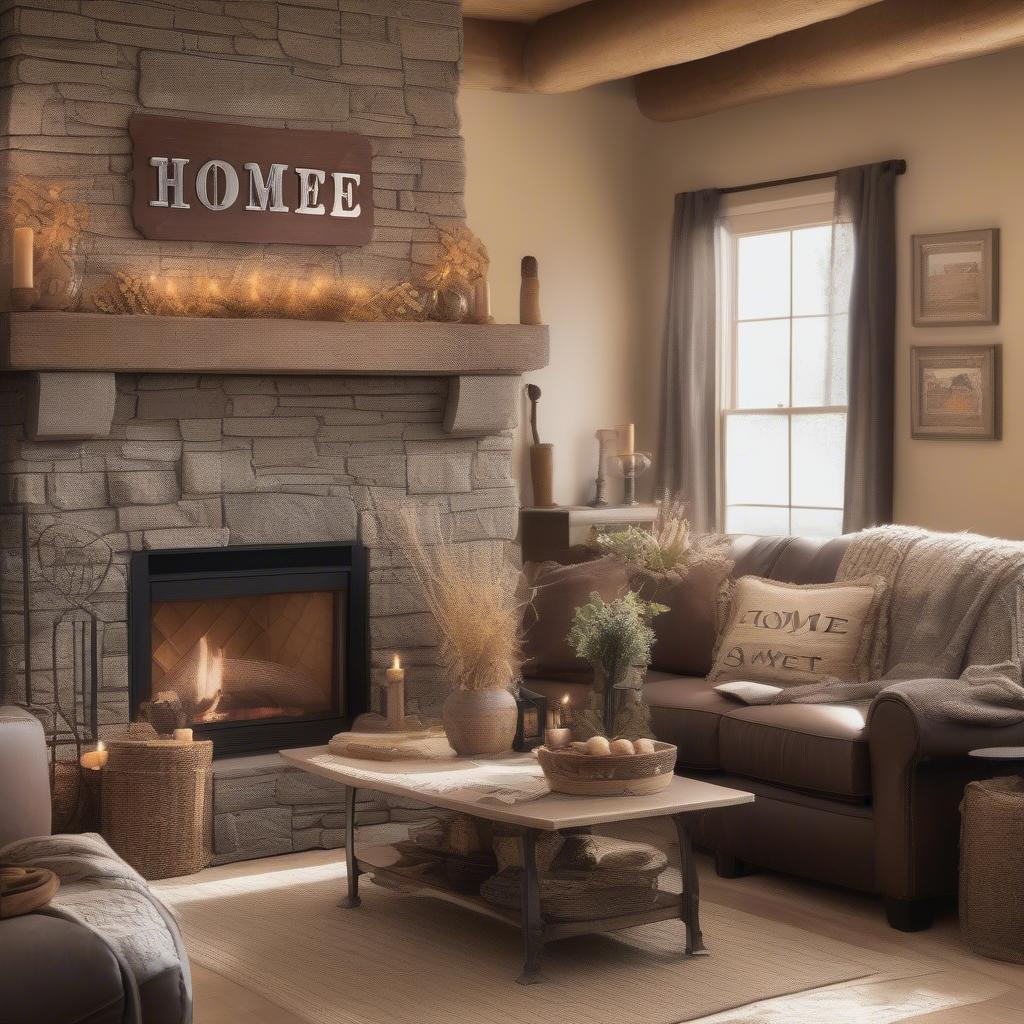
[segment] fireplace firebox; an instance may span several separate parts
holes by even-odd
[[[362,545],[356,543],[151,550],[132,553],[129,586],[129,653],[132,720],[140,718],[148,701],[172,712],[200,738],[213,740],[215,755],[250,753],[323,743],[368,708],[369,699],[366,559]]]

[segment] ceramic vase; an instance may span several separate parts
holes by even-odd
[[[512,750],[517,724],[517,705],[511,693],[504,689],[456,689],[448,697],[443,705],[442,718],[449,743],[459,756],[497,755]]]

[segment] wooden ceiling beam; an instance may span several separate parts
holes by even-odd
[[[472,89],[518,92],[532,92],[524,72],[524,49],[530,26],[515,22],[465,18],[463,24],[464,40],[462,86]]]
[[[646,73],[636,77],[636,97],[641,111],[653,120],[672,121],[695,117],[736,106],[791,93],[868,82],[1024,44],[1024,4],[1019,0],[887,0],[859,11],[697,61]]]
[[[534,90],[544,93],[558,93],[577,90],[603,82],[627,78],[643,72],[701,59],[827,19],[840,17],[879,0],[760,0],[755,4],[738,0],[593,0],[541,19],[529,31],[524,54],[526,79]]]

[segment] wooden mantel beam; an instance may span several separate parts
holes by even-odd
[[[594,0],[541,19],[529,30],[524,53],[525,78],[534,90],[545,94],[578,90],[602,82],[626,78],[649,70],[692,61],[854,11],[879,0],[759,0],[755,3],[720,0]]]
[[[1024,44],[1024,2],[1020,0],[887,0],[856,12],[697,61],[646,73],[636,78],[636,99],[643,114],[657,121],[681,120],[785,94],[877,80],[932,66],[1006,49]]]

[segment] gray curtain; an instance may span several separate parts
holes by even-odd
[[[843,276],[846,285],[833,288],[834,297],[848,289],[848,410],[845,464],[844,533],[893,521],[894,392],[896,283],[895,190],[897,163],[887,162],[844,169],[837,174],[833,239],[833,273]]]
[[[720,193],[715,189],[676,195],[672,239],[668,307],[662,369],[661,415],[657,459],[657,483],[659,494],[682,498],[687,503],[689,520],[698,531],[716,530],[718,509],[717,424],[718,419],[716,249]]]

